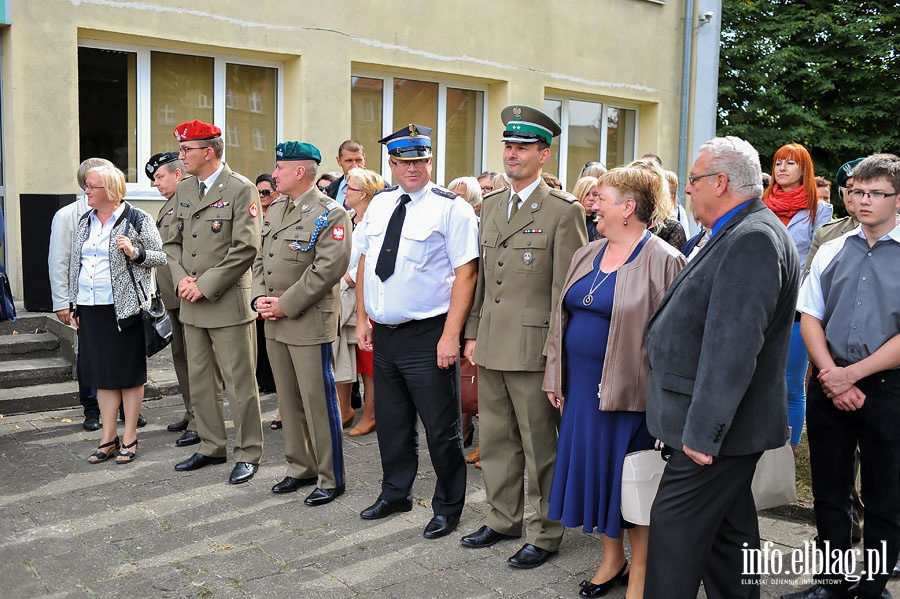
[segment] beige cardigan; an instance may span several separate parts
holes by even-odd
[[[645,342],[645,334],[648,321],[674,278],[686,263],[684,256],[655,235],[651,235],[635,259],[619,268],[616,279],[611,323],[602,374],[599,409],[607,411],[646,411],[649,366]],[[592,272],[594,260],[608,242],[604,239],[589,243],[575,253],[563,286],[550,335],[545,373],[542,389],[559,397],[565,397],[563,338],[569,318],[562,302],[570,287],[581,278]]]

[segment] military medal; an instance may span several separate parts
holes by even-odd
[[[222,228],[222,224],[223,224],[221,220],[215,220],[211,221],[211,231],[215,233],[216,233],[220,232]]]
[[[183,231],[184,229],[184,220],[180,218],[179,218],[177,222],[177,228],[179,231]]]
[[[528,251],[526,251],[523,255],[523,260],[524,264],[528,265],[532,264],[533,260],[533,256],[532,252]]]

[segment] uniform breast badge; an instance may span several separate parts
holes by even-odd
[[[526,251],[523,255],[523,260],[524,264],[528,265],[532,264],[533,260],[533,256],[532,252],[528,251]]]
[[[222,229],[222,220],[213,220],[210,225],[211,231],[215,233],[219,233]]]

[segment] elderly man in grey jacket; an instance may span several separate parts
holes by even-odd
[[[677,275],[648,325],[647,348],[650,366],[647,420],[649,431],[666,445],[671,453],[652,509],[645,596],[649,599],[695,599],[701,579],[709,598],[760,597],[759,576],[743,570],[743,550],[759,548],[758,522],[750,484],[762,451],[783,445],[788,437],[787,418],[786,361],[799,284],[799,258],[790,237],[778,218],[758,198],[762,191],[758,153],[744,140],[729,136],[704,143],[690,173],[686,193],[691,194],[696,215],[712,235],[693,260]]]

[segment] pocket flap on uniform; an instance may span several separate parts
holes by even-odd
[[[661,387],[664,389],[685,395],[692,395],[695,381],[694,377],[685,376],[667,372],[662,375],[661,382]]]
[[[481,244],[486,247],[495,248],[499,242],[500,232],[496,230],[482,232],[481,237]]]
[[[513,240],[513,249],[527,249],[531,248],[544,249],[547,247],[547,236],[543,234],[523,234],[516,236]]]
[[[208,215],[206,216],[206,220],[232,220],[232,208],[230,205],[219,208],[216,208],[209,211]]]
[[[309,242],[311,238],[311,233],[306,231],[295,231],[286,235],[287,239],[295,240],[301,242]]]
[[[401,235],[402,237],[416,241],[424,241],[431,235],[432,231],[431,229],[419,227],[410,227],[407,229],[403,229]]]
[[[545,310],[533,309],[524,309],[522,315],[522,323],[524,326],[545,327],[550,327],[550,312]]]

